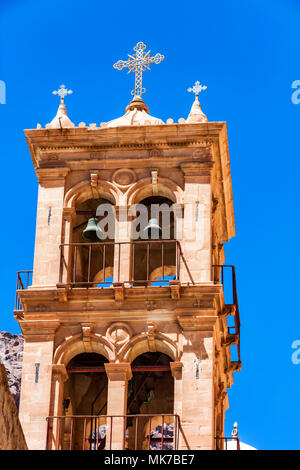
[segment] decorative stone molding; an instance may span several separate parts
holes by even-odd
[[[239,339],[238,335],[233,334],[229,334],[225,337],[227,338],[222,339],[222,343],[221,341],[222,346],[223,346],[227,347],[238,343],[238,339]]]
[[[131,336],[133,335],[133,331],[131,327],[126,323],[122,322],[117,322],[110,325],[106,332],[106,336],[110,342],[114,344],[119,347],[126,343],[126,342],[130,340]]]
[[[122,304],[125,298],[125,290],[124,283],[114,283],[113,285],[115,297],[115,300],[118,305]]]
[[[94,171],[90,173],[90,184],[92,188],[97,188],[99,177],[98,171]]]
[[[180,316],[182,317],[177,317],[177,320],[182,330],[191,331],[203,331],[212,333],[213,332],[217,317],[213,316],[194,317],[184,316],[185,317]]]
[[[179,300],[180,298],[180,293],[181,285],[179,281],[170,281],[171,297],[174,300]]]
[[[203,161],[197,160],[192,161],[182,162],[180,165],[181,169],[184,174],[185,181],[191,183],[197,183],[201,182],[210,183],[211,174],[213,169],[214,161],[212,160],[207,160]]]
[[[93,332],[94,328],[94,325],[90,323],[83,323],[81,324],[82,334],[82,338],[84,342],[90,342],[91,340],[91,336]]]
[[[155,148],[149,151],[149,156],[150,158],[155,157],[162,157],[163,155],[163,151],[160,149],[155,149]]]
[[[202,149],[198,149],[194,151],[192,156],[193,160],[195,160],[201,162],[211,162],[212,160],[212,154],[210,150],[206,148]]]
[[[154,322],[147,322],[146,325],[146,335],[148,340],[149,350],[151,352],[156,352],[155,335],[156,337],[157,328],[157,324]]]
[[[67,302],[68,300],[68,294],[70,291],[70,286],[68,285],[61,287],[59,286],[61,285],[57,285],[57,291],[58,301],[61,302]]]
[[[229,366],[226,371],[227,372],[236,372],[241,370],[242,363],[240,362],[242,361],[231,361]]]
[[[158,171],[156,170],[152,170],[151,173],[151,178],[152,182],[151,182],[153,190],[153,195],[157,195],[158,193]]]
[[[136,173],[131,169],[118,169],[113,173],[112,178],[112,182],[122,189],[122,188],[126,189],[127,188],[132,184],[136,182],[137,178]]]
[[[128,363],[104,363],[105,369],[107,376],[110,381],[129,381],[132,377],[131,365]]]
[[[214,309],[215,305],[214,304],[214,300],[208,300],[210,299],[204,300],[203,300],[196,298],[193,304],[193,307],[201,309]]]
[[[155,310],[157,307],[157,302],[153,300],[147,300],[146,303],[146,308],[148,311]]]
[[[221,313],[218,315],[221,317],[226,317],[231,315],[235,315],[236,311],[236,305],[234,304],[226,304],[223,309]]]

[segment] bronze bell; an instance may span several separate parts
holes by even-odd
[[[87,225],[85,229],[82,233],[82,237],[84,241],[91,242],[98,242],[104,239],[104,232],[98,226],[98,222],[97,218],[93,217],[88,220],[88,221]]]
[[[153,239],[158,239],[161,237],[162,233],[161,227],[159,226],[158,219],[156,218],[151,218],[149,222],[142,232],[142,238],[146,238],[148,234],[148,238]]]

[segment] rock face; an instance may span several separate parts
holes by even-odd
[[[18,409],[19,405],[21,382],[22,363],[23,357],[23,346],[24,342],[22,334],[18,335],[7,332],[0,332],[0,362],[2,362],[5,367],[10,391]]]
[[[0,364],[0,450],[26,450],[27,446],[21,425],[18,416],[17,409],[9,389],[7,378],[6,370],[3,364]]]

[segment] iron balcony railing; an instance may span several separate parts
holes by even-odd
[[[213,278],[215,283],[219,283],[223,285],[225,303],[229,304],[231,303],[235,306],[234,319],[234,326],[228,326],[228,334],[237,337],[237,346],[238,362],[240,362],[240,325],[240,319],[238,299],[237,291],[236,278],[235,266],[231,265],[212,265],[213,274]],[[231,278],[231,289],[229,289],[231,292],[231,299],[226,299],[227,296],[225,290],[226,285],[225,282],[225,272],[229,270],[229,275]]]
[[[22,290],[27,290],[29,286],[32,282],[32,275],[33,271],[31,270],[27,270],[29,271],[22,270],[24,271],[19,271],[17,274],[17,283],[16,287],[15,306],[14,311],[23,311],[23,306],[22,306],[18,292]]]
[[[195,284],[182,251],[180,241],[170,240],[150,240],[146,241],[116,242],[81,243],[60,244],[60,263],[59,284],[68,284],[74,287],[93,287],[98,286],[103,287],[122,282],[138,285],[144,284],[151,285],[165,285],[167,280],[180,280],[181,270],[181,265],[185,266],[190,284]],[[128,267],[129,279],[121,279],[121,272],[124,268],[124,260]],[[159,276],[155,280],[151,275],[155,269],[159,269]],[[95,280],[96,273],[101,273],[101,278]],[[112,280],[112,270],[114,275]]]
[[[240,450],[240,441],[238,437],[216,437],[216,450]]]
[[[179,444],[187,449],[190,449],[180,421],[180,417],[176,414],[140,414],[136,415],[103,415],[99,416],[91,415],[53,416],[47,417],[47,433],[46,450],[111,450],[115,448],[122,450],[178,450]]]

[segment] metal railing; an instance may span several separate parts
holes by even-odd
[[[19,271],[17,274],[16,297],[15,295],[15,306],[14,311],[23,311],[23,309],[18,292],[18,291],[23,290],[28,288],[32,281],[32,275],[33,271],[31,270],[27,270],[29,271]]]
[[[171,277],[168,269],[171,263],[174,270],[172,273],[174,280],[180,280],[181,260],[189,276],[189,281],[194,284],[192,276],[182,251],[180,242],[175,240],[149,240],[147,241],[115,242],[83,243],[73,243],[60,245],[60,263],[59,284],[68,284],[74,287],[82,286],[91,287],[100,285],[108,286],[114,283],[124,282],[138,285],[143,284],[152,285],[165,284],[167,278]],[[129,279],[121,279],[121,270],[125,260],[127,264],[129,273]],[[159,279],[150,278],[153,267],[160,268],[160,274]],[[85,264],[84,269],[80,266],[78,261],[85,250]],[[94,280],[94,274],[100,271],[102,274],[101,279]],[[114,277],[113,281],[107,280],[107,272],[110,279],[112,268],[114,272]],[[99,259],[95,270],[95,259],[98,254]],[[156,257],[156,265],[151,262],[154,257],[154,253]],[[143,275],[141,279],[140,272]]]
[[[137,415],[102,415],[98,416],[92,415],[53,416],[47,417],[47,433],[46,450],[111,450],[114,448],[121,450],[168,450],[178,450],[179,446],[179,439],[183,443],[185,448],[190,449],[180,421],[180,417],[175,414],[139,414]]]
[[[240,441],[238,437],[217,437],[216,440],[216,450],[240,450]]]
[[[235,307],[234,318],[234,326],[227,326],[229,335],[234,335],[238,338],[237,345],[238,361],[240,361],[240,319],[238,299],[237,292],[236,281],[236,277],[235,266],[231,265],[212,265],[213,274],[213,278],[215,283],[219,283],[223,285],[223,291],[226,286],[225,283],[225,270],[231,270],[231,276],[232,298],[232,302]],[[224,293],[224,300],[225,298],[225,291]]]

